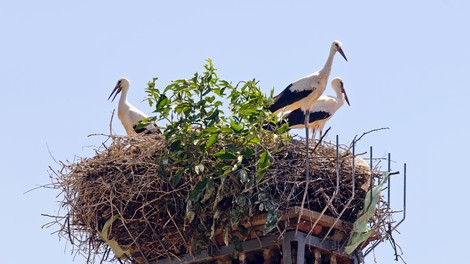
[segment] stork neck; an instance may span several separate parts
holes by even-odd
[[[334,89],[336,94],[336,104],[338,108],[342,106],[343,105],[345,101],[345,97],[343,93],[338,89]]]
[[[344,104],[345,100],[345,98],[343,94],[339,95],[338,94],[336,102],[337,106],[337,108],[339,108]]]
[[[332,65],[334,58],[336,52],[333,47],[330,50],[330,52],[326,62],[324,66],[320,71],[320,75],[323,75],[327,77],[327,79],[331,71]]]
[[[344,100],[344,95],[341,91],[339,87],[338,88],[334,87],[333,87],[336,94],[336,98],[340,100]]]
[[[120,99],[120,103],[124,103],[127,102],[127,97],[128,89],[122,89]]]

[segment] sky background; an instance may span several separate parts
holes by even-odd
[[[77,157],[89,157],[105,138],[87,136],[96,133],[109,133],[110,116],[117,104],[106,101],[119,77],[125,76],[131,80],[129,101],[148,114],[152,110],[144,101],[146,83],[154,77],[159,77],[158,86],[164,88],[171,80],[191,77],[194,72],[201,71],[205,59],[212,58],[221,78],[235,82],[256,78],[267,94],[274,87],[276,95],[289,83],[324,66],[332,40],[341,40],[349,63],[337,54],[330,77],[342,76],[351,104],[340,109],[328,124],[332,127],[330,139],[339,134],[341,143],[349,143],[355,135],[376,128],[387,127],[391,129],[372,134],[362,139],[358,151],[366,151],[374,145],[374,156],[383,157],[392,152],[392,169],[402,171],[403,162],[408,164],[408,214],[395,239],[404,251],[404,259],[409,263],[462,263],[462,254],[468,250],[470,231],[463,225],[468,216],[468,187],[470,182],[465,164],[468,156],[469,108],[470,85],[467,78],[470,68],[470,2],[465,0],[407,1],[206,1],[18,1],[0,2],[0,61],[2,138],[0,200],[1,263],[85,263],[81,255],[74,258],[66,241],[50,234],[57,228],[41,229],[50,220],[40,214],[57,214],[59,196],[57,191],[42,189],[24,193],[37,186],[49,183],[48,167],[59,168],[53,159],[74,161]],[[375,250],[377,263],[395,263],[392,248],[385,242]],[[126,134],[116,117],[113,127],[116,134]],[[394,208],[401,209],[400,198],[391,202]],[[402,197],[397,184],[395,197]],[[325,93],[334,94],[330,86]],[[375,260],[369,255],[367,264]]]

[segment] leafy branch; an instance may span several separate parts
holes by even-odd
[[[269,98],[261,91],[256,80],[242,81],[235,85],[218,77],[212,61],[208,59],[202,74],[195,73],[192,78],[176,80],[162,90],[158,89],[156,84],[157,78],[149,82],[147,90],[149,105],[154,108],[155,121],[168,123],[163,131],[169,153],[166,159],[173,170],[169,172],[172,185],[176,187],[184,176],[195,183],[187,193],[185,224],[206,226],[206,215],[213,216],[210,238],[214,237],[215,227],[224,222],[239,224],[244,217],[250,214],[252,208],[256,206],[260,212],[267,211],[269,220],[264,229],[269,232],[276,225],[278,218],[277,206],[267,190],[260,195],[254,195],[254,189],[263,178],[271,163],[273,154],[265,148],[263,142],[270,140],[286,139],[287,124],[279,127],[273,131],[264,130],[262,125],[268,122],[277,123],[277,117],[267,109],[272,102],[272,92]],[[232,204],[232,210],[228,212],[219,211],[219,203],[228,199]],[[256,168],[250,167],[246,161],[256,159]],[[231,111],[230,116],[225,113],[225,109]]]

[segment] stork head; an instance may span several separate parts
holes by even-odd
[[[343,57],[346,61],[348,61],[346,56],[343,50],[342,49],[342,43],[340,41],[336,40],[334,41],[333,42],[331,47],[334,51],[338,51]]]
[[[341,94],[345,95],[344,96],[344,98],[348,105],[350,106],[350,104],[346,93],[344,88],[344,84],[341,78],[337,77],[336,77],[332,80],[331,84],[333,88],[338,95]]]
[[[128,79],[123,77],[124,78],[120,78],[116,84],[112,92],[108,98],[108,100],[114,95],[112,102],[113,102],[116,97],[123,89],[126,90],[129,88],[130,83]]]

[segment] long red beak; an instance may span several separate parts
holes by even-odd
[[[347,62],[348,60],[345,54],[341,48],[339,48],[338,51],[343,57]]]
[[[116,97],[121,91],[122,89],[119,84],[117,84],[108,98],[108,101],[113,95],[114,93],[114,96],[112,100],[112,103]]]

